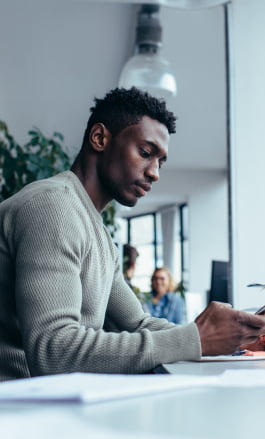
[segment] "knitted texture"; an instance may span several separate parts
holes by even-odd
[[[76,175],[69,170],[54,177],[30,184],[15,195],[0,204],[0,379],[4,380],[39,375],[76,372],[121,373],[143,373],[160,364],[183,360],[198,359],[200,355],[200,343],[197,327],[194,323],[184,326],[177,326],[162,319],[156,319],[143,312],[140,304],[124,280],[120,267],[118,251],[103,223],[102,219]]]

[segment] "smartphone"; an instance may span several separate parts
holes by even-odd
[[[260,315],[264,314],[265,312],[265,305],[263,306],[256,311],[255,314]]]

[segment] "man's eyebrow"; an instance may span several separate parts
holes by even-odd
[[[144,141],[154,149],[157,151],[161,150],[160,149],[157,144],[151,141],[146,140]],[[161,157],[161,160],[165,162],[167,161],[167,155],[163,155],[165,156]]]

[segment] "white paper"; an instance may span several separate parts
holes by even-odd
[[[263,356],[254,356],[234,355],[221,355],[217,356],[205,356],[198,360],[200,362],[209,362],[228,361],[250,361],[265,360],[265,355]]]
[[[199,387],[211,385],[217,382],[217,377],[209,376],[205,377],[201,376],[181,375],[116,375],[73,373],[71,374],[65,374],[17,380],[6,382],[0,384],[0,400],[23,400],[69,401],[73,401],[91,403],[158,393],[171,391],[179,389]]]

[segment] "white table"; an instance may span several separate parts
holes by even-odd
[[[168,373],[179,374],[185,374],[209,376],[213,375],[217,375],[222,373],[226,370],[230,370],[249,369],[253,370],[253,374],[257,370],[261,369],[265,371],[265,359],[261,360],[223,361],[196,362],[185,362],[185,361],[172,364],[166,364],[162,366]]]
[[[223,388],[195,388],[197,389],[181,390],[150,397],[144,397],[91,405],[67,403],[0,403],[0,425],[1,437],[8,437],[12,439],[69,439],[83,437],[91,439],[144,439],[157,438],[166,439],[170,438],[187,439],[248,439],[258,435],[264,435],[263,431],[265,403],[265,389],[252,389],[241,388],[237,389]],[[182,362],[171,365],[163,365],[173,373],[207,375],[218,374],[229,368],[237,369],[241,367],[251,369],[254,374],[256,369],[265,369],[265,360],[254,361],[213,363],[198,363]]]

